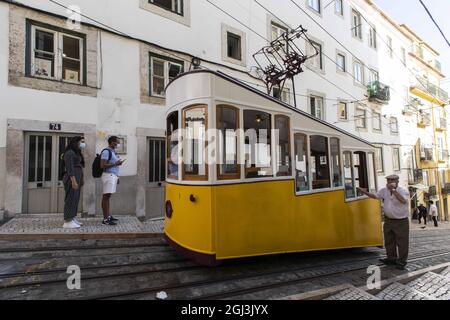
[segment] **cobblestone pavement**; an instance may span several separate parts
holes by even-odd
[[[119,220],[116,226],[107,226],[102,224],[102,218],[78,218],[78,220],[84,224],[80,229],[62,229],[63,221],[62,215],[23,215],[12,219],[0,227],[0,235],[17,234],[87,234],[127,233],[163,233],[164,220],[148,220],[144,222],[139,221],[135,216],[116,216]]]
[[[423,294],[411,288],[400,283],[393,283],[385,289],[375,296],[382,300],[430,300],[430,297]]]
[[[354,287],[349,288],[345,289],[337,294],[324,299],[325,300],[380,300],[375,297],[365,292],[364,291]]]
[[[407,284],[408,287],[426,294],[431,297],[442,300],[450,300],[450,278],[445,277],[441,275],[434,273],[430,272],[417,279],[412,282]]]

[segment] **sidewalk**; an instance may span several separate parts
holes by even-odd
[[[57,214],[44,214],[40,215],[21,215],[12,219],[0,227],[0,239],[5,240],[11,240],[15,239],[19,240],[32,239],[62,239],[73,238],[80,239],[97,238],[152,237],[159,236],[163,234],[164,219],[154,220],[150,220],[143,222],[139,221],[135,216],[117,216],[118,219],[117,226],[106,226],[101,224],[101,218],[79,218],[78,220],[84,224],[80,229],[68,230],[62,228],[63,222],[62,216]]]

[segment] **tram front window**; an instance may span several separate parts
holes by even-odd
[[[237,149],[238,143],[237,136],[237,132],[239,120],[239,110],[233,107],[223,106],[219,106],[217,109],[217,129],[220,135],[219,140],[219,144],[218,157],[219,161],[218,168],[218,178],[222,180],[225,179],[240,179],[240,173],[237,156]]]
[[[188,180],[207,180],[208,178],[206,160],[205,158],[206,154],[206,106],[197,106],[195,107],[190,107],[184,110],[183,116],[184,132],[183,165],[184,175],[183,179]]]
[[[169,178],[178,179],[179,176],[178,171],[179,166],[178,165],[178,112],[173,112],[168,116],[167,121],[167,165],[167,172]]]
[[[333,180],[333,187],[341,187],[342,185],[341,161],[340,156],[340,143],[338,138],[330,138],[331,161],[333,177],[332,182]]]
[[[312,182],[313,190],[324,189],[331,187],[330,180],[330,172],[328,150],[328,141],[327,137],[319,136],[310,136],[310,153],[312,176]]]
[[[278,133],[278,137],[277,154],[276,152],[277,160],[277,176],[291,176],[291,166],[290,143],[290,129],[289,118],[285,116],[275,116],[275,128]]]
[[[309,191],[310,188],[309,183],[309,170],[307,146],[307,135],[300,133],[296,133],[294,137],[295,155],[296,182],[296,191],[299,192]]]
[[[271,115],[264,112],[252,110],[245,110],[244,113],[245,148],[245,170],[246,178],[254,178],[269,177],[273,176],[271,161]]]

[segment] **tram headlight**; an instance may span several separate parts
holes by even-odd
[[[173,208],[170,200],[167,200],[165,206],[166,214],[167,218],[171,218],[173,214]]]

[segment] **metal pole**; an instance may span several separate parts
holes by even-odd
[[[295,81],[294,80],[295,76],[293,76],[292,79],[293,91],[294,103],[294,107],[297,108],[296,95],[295,85]]]

